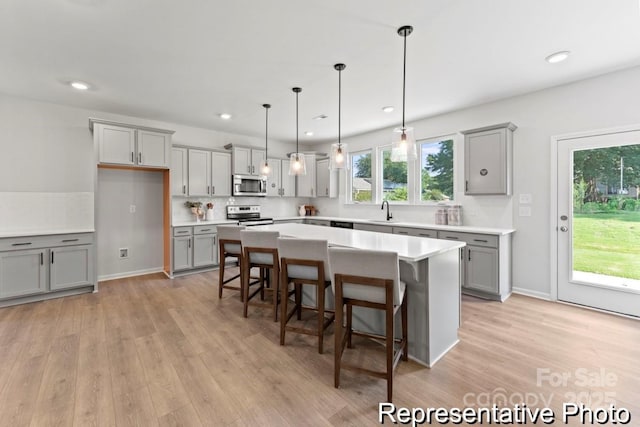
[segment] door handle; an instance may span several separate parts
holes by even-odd
[[[186,185],[183,185],[183,194],[186,194]]]
[[[143,153],[139,152],[138,159],[138,163],[141,164],[142,164],[142,154]]]
[[[131,155],[131,161],[133,164],[134,160],[134,153],[132,150]]]
[[[215,194],[215,186],[212,186],[212,190],[211,193],[212,195]]]
[[[54,251],[51,251],[51,264],[54,264]]]
[[[568,227],[566,226],[561,226],[560,229],[560,231],[565,232],[569,231],[568,230]]]

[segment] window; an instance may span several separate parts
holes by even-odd
[[[419,141],[420,147],[420,200],[425,201],[442,201],[453,200],[454,194],[453,190],[454,188],[453,177],[454,173],[453,162],[453,138],[432,140]]]
[[[356,203],[371,203],[372,201],[372,153],[370,149],[365,151],[357,152],[351,154],[351,202]]]
[[[382,181],[381,185],[382,193],[382,200],[393,201],[408,201],[408,183],[407,162],[391,162],[391,147],[386,147],[381,150],[382,156],[382,164],[381,168],[382,172]]]

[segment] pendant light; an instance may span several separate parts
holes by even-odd
[[[303,90],[299,87],[295,87],[291,89],[296,95],[296,152],[290,154],[290,162],[289,175],[306,175],[306,167],[305,158],[304,154],[299,152],[299,122],[298,118],[299,110],[298,103],[299,93]]]
[[[417,158],[417,151],[412,128],[405,125],[405,110],[406,88],[406,37],[411,34],[413,30],[413,26],[403,26],[398,29],[398,34],[404,39],[403,76],[403,94],[402,117],[402,126],[393,130],[392,148],[391,155],[391,161],[398,162],[418,159]]]
[[[268,163],[268,112],[270,107],[271,109],[271,104],[265,104],[261,105],[265,108],[265,113],[266,117],[265,122],[265,156],[264,161],[261,162],[260,170],[262,175],[269,176],[271,173],[271,169]]]
[[[337,70],[339,75],[338,84],[338,142],[333,144],[331,148],[330,169],[345,169],[347,164],[346,159],[347,154],[346,145],[341,143],[341,72],[346,68],[345,64],[339,63],[334,65],[335,70]]]

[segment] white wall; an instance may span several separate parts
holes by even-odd
[[[513,285],[515,289],[541,296],[548,296],[550,292],[549,276],[550,272],[549,248],[550,218],[550,136],[640,123],[640,99],[637,95],[637,89],[640,85],[640,68],[633,68],[574,83],[421,120],[410,124],[415,128],[416,139],[456,133],[463,130],[510,121],[519,126],[514,135],[514,197],[465,197],[461,195],[463,172],[461,141],[457,141],[456,171],[459,179],[456,184],[456,198],[463,206],[465,223],[470,225],[504,227],[512,227],[517,230],[513,237]],[[323,215],[337,215],[347,217],[383,217],[379,206],[362,206],[346,205],[343,199],[315,201]],[[391,128],[345,139],[350,151],[389,143]],[[433,208],[423,207],[392,206],[394,218],[433,223]],[[520,193],[533,194],[532,217],[519,217],[517,198]],[[317,150],[329,150],[326,145]]]
[[[162,253],[152,248],[162,248],[156,241],[162,234],[152,235],[151,230],[158,229],[155,206],[162,193],[158,183],[142,172],[112,171],[99,174],[104,193],[95,198],[99,211],[94,214],[93,203],[94,197],[95,165],[92,135],[88,127],[88,118],[92,117],[145,126],[174,130],[173,143],[205,148],[220,149],[228,143],[260,147],[264,146],[264,139],[191,127],[173,123],[126,116],[85,109],[64,106],[0,94],[0,209],[1,231],[26,231],[52,229],[68,230],[92,227],[97,216],[98,246],[98,275],[121,275],[141,270],[162,268],[163,262]],[[264,214],[272,215],[295,215],[296,200],[269,200]],[[294,145],[271,140],[269,146],[269,156],[282,157],[294,149]],[[114,248],[129,247],[131,255],[129,261],[113,260]],[[136,214],[129,214],[128,207],[135,200],[149,202],[149,207],[138,202]],[[15,200],[31,200],[28,205],[11,203]],[[76,208],[67,206],[73,203],[82,203]],[[44,200],[41,196],[42,192],[51,195]],[[46,221],[32,221],[45,216]],[[141,233],[145,226],[150,233]],[[140,209],[152,209],[144,214]]]

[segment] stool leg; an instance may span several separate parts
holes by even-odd
[[[244,270],[243,279],[243,283],[242,287],[244,296],[243,297],[243,315],[246,319],[248,316],[249,290],[250,265],[250,262],[245,258],[243,261],[243,272]]]
[[[240,277],[240,301],[244,303],[244,288],[245,284],[244,277],[244,268],[242,255],[238,255],[237,261],[239,269]]]
[[[402,347],[403,354],[402,359],[407,362],[408,358],[408,302],[405,294],[401,307],[402,336],[403,344],[403,349]]]
[[[288,279],[285,274],[287,271],[284,265],[281,274],[281,308],[280,331],[280,344],[282,347],[285,343],[285,338],[287,318],[288,304]]]
[[[277,264],[277,259],[274,263],[274,267],[271,273],[270,277],[270,281],[272,281],[271,285],[273,297],[273,319],[276,323],[278,319],[278,310],[279,288],[279,270]]]
[[[336,289],[335,306],[335,331],[334,333],[335,337],[334,358],[334,387],[339,389],[340,383],[340,376],[341,360],[343,348],[342,346],[343,326],[343,308],[342,289]]]
[[[346,325],[346,329],[345,333],[347,334],[347,344],[348,348],[353,348],[352,341],[352,306],[349,304],[347,304]]]
[[[387,402],[392,402],[393,376],[394,343],[394,324],[393,305],[388,303],[386,311],[386,338],[385,342],[386,350],[386,369],[387,391]]]
[[[317,303],[318,317],[317,321],[318,325],[318,349],[319,355],[323,353],[324,324],[325,293],[324,284],[319,282],[316,284],[317,295],[316,299]]]
[[[225,260],[224,251],[223,247],[221,247],[219,253],[220,258],[219,273],[219,286],[218,295],[220,300],[222,297],[223,289],[224,285],[223,284],[224,280]]]
[[[295,295],[297,314],[297,320],[301,320],[302,316],[302,286],[301,284],[296,286],[295,291]]]

